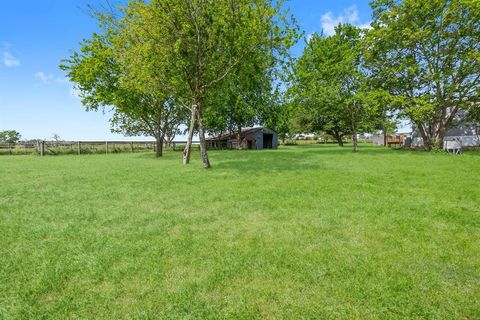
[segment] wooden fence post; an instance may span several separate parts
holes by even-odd
[[[130,142],[131,147],[131,151],[133,154],[134,150],[133,142]]]
[[[45,145],[45,141],[41,141],[40,144],[40,156],[43,157],[44,155]]]
[[[108,154],[108,141],[106,141],[105,144],[105,153]]]

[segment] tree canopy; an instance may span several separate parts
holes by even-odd
[[[344,137],[351,136],[357,152],[357,134],[382,130],[385,134],[395,128],[397,119],[408,118],[422,137],[426,150],[441,146],[446,133],[454,124],[459,111],[476,121],[480,112],[480,2],[471,0],[372,0],[373,18],[370,31],[347,24],[337,25],[334,35],[313,34],[307,42],[302,55],[293,65],[291,78],[285,76],[292,65],[289,50],[298,40],[300,32],[294,18],[289,16],[283,1],[257,0],[152,0],[148,1],[132,1],[113,12],[101,12],[96,14],[102,31],[83,41],[81,50],[64,61],[62,67],[80,91],[83,104],[88,110],[113,109],[112,130],[128,135],[147,134],[157,139],[157,154],[161,155],[164,140],[172,140],[182,123],[188,126],[187,142],[183,155],[184,164],[189,163],[192,139],[195,132],[199,134],[201,155],[204,168],[210,167],[206,146],[206,132],[236,131],[240,148],[242,128],[262,123],[276,130],[285,138],[291,130],[323,131],[331,135],[343,146]]]
[[[206,148],[205,135],[207,128],[205,113],[222,115],[224,124],[228,113],[230,123],[243,126],[252,122],[252,107],[258,103],[258,94],[271,87],[264,75],[287,57],[288,50],[297,39],[297,26],[282,8],[282,1],[273,2],[266,0],[237,0],[225,1],[203,0],[153,0],[149,2],[133,1],[119,9],[119,14],[98,14],[104,32],[84,41],[82,51],[75,54],[63,64],[63,68],[69,71],[69,78],[78,85],[85,105],[90,109],[96,110],[100,106],[113,106],[116,113],[113,122],[119,130],[144,132],[153,127],[157,139],[167,131],[162,126],[169,122],[164,116],[173,110],[174,119],[185,120],[182,111],[189,110],[191,120],[185,121],[189,126],[188,141],[184,151],[184,164],[189,162],[191,144],[194,130],[198,129],[201,145],[202,160],[205,168],[211,167]],[[223,102],[218,99],[220,95],[227,97]]]
[[[478,108],[480,92],[480,2],[468,0],[406,0],[402,1],[376,0],[371,3],[374,12],[372,26],[365,39],[365,58],[372,73],[380,79],[392,97],[393,107],[403,115],[412,120],[423,139],[425,149],[430,150],[435,145],[441,149],[446,132],[450,128],[459,110],[472,110]]]
[[[3,130],[5,131],[0,131],[0,141],[1,143],[14,144],[21,140],[21,134],[15,130]]]
[[[156,152],[158,156],[162,156],[163,142],[166,134],[177,129],[184,119],[184,114],[164,89],[158,86],[154,87],[147,84],[145,78],[136,77],[130,66],[130,61],[126,59],[120,45],[122,37],[119,31],[120,22],[112,23],[112,17],[99,16],[99,20],[103,22],[104,34],[94,34],[91,39],[84,40],[80,52],[74,52],[70,58],[63,61],[61,68],[67,71],[67,75],[79,91],[82,102],[87,110],[102,110],[112,108],[114,113],[111,119],[112,131],[122,133],[129,136],[142,135],[149,135],[154,137],[157,142]]]
[[[339,145],[343,145],[343,139],[345,135],[351,134],[354,142],[354,151],[357,152],[357,134],[366,123],[369,118],[369,113],[365,90],[365,76],[362,70],[360,44],[362,33],[360,29],[348,24],[336,26],[334,35],[326,37],[322,35],[314,34],[308,42],[303,54],[298,61],[295,68],[295,84],[291,91],[300,121],[304,126],[312,131],[325,131],[337,139]]]

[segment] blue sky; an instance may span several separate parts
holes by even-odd
[[[72,85],[66,81],[65,76],[58,68],[61,60],[69,56],[70,52],[79,48],[79,42],[97,30],[97,24],[85,11],[88,5],[102,3],[102,0],[3,0],[0,12],[0,130],[13,129],[19,131],[25,139],[35,138],[48,139],[55,133],[60,135],[64,140],[87,140],[124,139],[123,136],[110,133],[109,114],[86,112],[72,90]],[[367,25],[371,18],[371,11],[367,1],[331,0],[290,0],[288,4],[306,36],[322,30],[327,33],[332,32],[334,26],[340,22],[348,22],[361,26]],[[301,41],[293,50],[294,55],[300,55],[305,41]]]

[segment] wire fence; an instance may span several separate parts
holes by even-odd
[[[21,142],[14,144],[0,144],[0,155],[38,155],[42,156],[47,155],[69,155],[99,154],[122,153],[147,152],[156,152],[156,145],[155,141],[34,141],[32,142]],[[177,151],[182,151],[187,141],[177,141],[168,145],[164,145],[164,150]],[[198,149],[198,142],[194,141],[192,147]]]

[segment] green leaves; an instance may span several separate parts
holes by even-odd
[[[67,75],[79,90],[83,105],[89,110],[97,111],[113,108],[114,114],[111,120],[112,126],[112,131],[130,135],[150,135],[157,139],[166,131],[178,128],[185,116],[184,110],[176,104],[172,103],[172,94],[162,82],[167,73],[165,68],[161,68],[164,62],[160,57],[156,58],[151,49],[151,42],[139,40],[144,38],[136,26],[137,21],[131,10],[136,10],[142,8],[141,4],[136,4],[122,10],[124,15],[116,17],[98,14],[101,23],[104,28],[102,34],[93,34],[91,38],[83,41],[80,51],[73,53],[71,57],[62,62],[61,69],[67,71]],[[177,120],[172,123],[172,118]]]
[[[14,144],[18,142],[21,138],[21,134],[18,132],[14,130],[3,130],[5,131],[0,131],[0,143]]]
[[[327,37],[316,34],[312,36],[306,47],[302,56],[295,66],[295,85],[291,88],[290,92],[297,107],[298,116],[305,129],[309,131],[327,131],[331,134],[340,136],[350,133],[354,135],[369,118],[367,104],[363,92],[365,84],[365,76],[362,70],[360,50],[361,30],[348,24],[337,26],[335,35]]]
[[[440,0],[405,0],[401,2],[378,0],[371,3],[374,13],[373,29],[369,31],[365,39],[365,58],[369,69],[383,82],[382,86],[404,103],[399,108],[402,114],[410,118],[422,132],[425,142],[437,140],[441,145],[446,130],[451,126],[458,111],[478,108],[478,94],[480,90],[480,62],[478,58],[480,53],[480,3],[476,1]],[[427,145],[427,149],[432,147]]]
[[[225,115],[227,110],[231,118],[229,122],[243,125],[252,123],[255,119],[254,108],[260,104],[263,97],[267,92],[272,92],[272,83],[278,79],[282,64],[289,62],[288,50],[298,38],[297,27],[281,8],[281,1],[274,5],[268,0],[235,0],[227,1],[205,0],[153,0],[148,2],[132,1],[125,7],[120,7],[118,15],[97,13],[102,29],[102,34],[93,34],[92,38],[84,41],[82,49],[63,62],[62,69],[68,72],[68,76],[80,89],[82,101],[88,110],[97,110],[112,106],[116,113],[112,123],[126,133],[150,131],[155,136],[167,130],[163,125],[173,118],[185,123],[185,110],[190,109],[194,115],[191,119],[199,121],[200,141],[205,130],[203,114]]]

